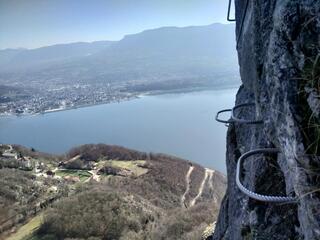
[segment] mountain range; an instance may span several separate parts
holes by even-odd
[[[34,49],[12,49],[0,50],[0,84],[37,82],[44,83],[66,84],[75,83],[119,83],[128,82],[136,84],[144,83],[186,81],[195,82],[201,81],[208,82],[221,79],[225,83],[237,83],[238,77],[238,67],[235,47],[234,24],[213,24],[208,26],[178,27],[165,27],[125,36],[121,41],[103,41],[88,43],[82,42],[56,45]]]

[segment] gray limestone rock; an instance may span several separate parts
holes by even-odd
[[[251,125],[236,123],[230,124],[227,135],[227,152],[226,157],[228,180],[228,187],[226,195],[222,203],[218,221],[212,239],[218,240],[257,239],[303,239],[307,240],[320,239],[320,156],[319,85],[319,76],[310,73],[319,72],[320,65],[314,64],[320,54],[320,0],[249,0],[246,8],[246,0],[236,0],[236,31],[239,41],[237,46],[242,84],[237,94],[236,104],[250,102],[254,102],[255,106],[238,112],[239,117],[250,119],[263,118],[264,124]],[[242,181],[247,188],[259,193],[271,195],[289,195],[298,197],[297,203],[272,203],[260,202],[248,197],[237,188],[235,181],[236,163],[241,154],[253,149],[266,147],[279,148],[280,154],[276,155],[251,157],[243,164]]]

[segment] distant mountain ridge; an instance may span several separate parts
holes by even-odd
[[[172,81],[212,81],[221,77],[230,82],[235,82],[238,74],[237,59],[235,49],[234,24],[213,24],[206,26],[182,27],[164,27],[126,36],[122,40],[113,42],[107,41],[88,43],[77,43],[56,45],[29,50],[17,50],[8,55],[8,50],[0,50],[0,84],[5,80],[12,79],[16,81],[44,81],[55,81],[59,84],[78,82],[92,83],[99,82],[124,82],[132,81],[137,83]]]
[[[9,70],[12,66],[14,70],[21,68],[21,69],[25,68],[36,67],[45,63],[54,63],[58,61],[62,61],[78,57],[84,57],[98,52],[109,46],[114,42],[110,41],[97,41],[95,42],[80,42],[65,44],[59,44],[33,49],[12,49],[0,50],[0,66],[9,68]]]

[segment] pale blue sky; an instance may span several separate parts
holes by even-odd
[[[226,23],[226,16],[228,0],[0,0],[0,49],[21,47],[32,48],[60,43],[83,41],[112,40],[118,40],[127,34],[140,32],[146,29],[151,29],[164,26],[176,26],[207,25],[217,22]]]

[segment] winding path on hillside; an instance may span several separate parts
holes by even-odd
[[[213,190],[214,190],[213,183],[213,179],[212,181],[213,178],[214,170],[208,169],[205,170],[208,171],[209,177],[209,187]]]
[[[212,182],[212,177],[214,172],[215,171],[207,168],[205,168],[205,172],[204,177],[199,188],[197,196],[190,202],[190,206],[194,206],[199,197],[202,195],[205,184],[208,177],[210,182],[209,181],[210,187],[214,188],[213,187]]]
[[[79,159],[81,156],[79,153],[78,155],[77,155],[70,159],[64,162],[64,164],[71,162],[72,162]]]
[[[187,209],[187,206],[185,202],[186,196],[188,193],[190,189],[190,185],[191,179],[190,181],[190,176],[194,168],[194,166],[190,166],[188,171],[185,177],[186,186],[186,190],[182,196],[181,199],[181,205],[182,207],[186,207]]]

